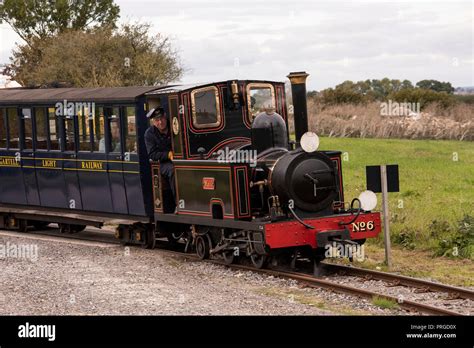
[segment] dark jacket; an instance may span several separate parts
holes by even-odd
[[[168,155],[172,148],[171,145],[171,135],[169,131],[168,134],[163,134],[154,126],[150,126],[145,133],[145,142],[148,154],[150,159],[157,162],[159,161],[160,163],[170,161]]]

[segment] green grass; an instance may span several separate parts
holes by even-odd
[[[321,137],[320,150],[339,150],[347,153],[343,158],[342,164],[344,179],[345,201],[350,201],[366,189],[365,165],[399,164],[400,193],[389,193],[389,205],[391,216],[391,235],[401,244],[410,248],[432,248],[445,236],[438,230],[436,236],[432,236],[430,226],[433,221],[444,222],[455,228],[458,221],[466,214],[474,215],[474,142],[422,140],[372,139],[348,138],[333,138]],[[377,193],[379,200],[377,210],[381,209],[381,196]]]
[[[375,296],[372,298],[372,302],[374,305],[384,309],[395,309],[399,308],[398,304],[394,301],[390,299],[385,298],[383,297]]]

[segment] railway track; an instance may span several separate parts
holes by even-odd
[[[335,264],[323,263],[326,270],[337,273],[341,275],[351,275],[361,277],[368,280],[375,279],[390,282],[392,286],[403,286],[416,288],[422,291],[431,292],[444,292],[450,294],[454,298],[474,300],[474,291],[468,289],[425,280],[396,274],[360,268]]]
[[[316,288],[322,288],[338,292],[357,296],[368,299],[372,299],[375,297],[384,298],[397,303],[400,308],[406,309],[412,311],[417,311],[421,313],[436,315],[445,315],[458,316],[463,314],[444,308],[437,307],[420,302],[409,300],[400,301],[399,298],[370,290],[338,283],[330,280],[317,278],[313,276],[295,272],[281,271],[262,269],[257,270],[251,267],[238,265],[230,265],[231,268],[252,271],[265,274],[289,279],[293,279],[304,283],[305,285]],[[220,262],[212,262],[213,263],[224,264]]]
[[[354,286],[343,284],[327,279],[318,278],[308,274],[298,272],[269,269],[259,269],[249,266],[237,264],[227,264],[218,260],[205,260],[205,262],[219,265],[233,269],[254,272],[287,279],[292,279],[300,282],[309,287],[316,288],[322,288],[333,291],[363,298],[371,300],[375,297],[384,298],[397,303],[400,308],[421,313],[435,315],[463,315],[463,314],[444,308],[434,306],[424,303],[407,299],[402,301],[397,297],[374,291]],[[390,273],[345,266],[335,264],[323,263],[324,269],[330,273],[342,275],[352,275],[368,280],[376,279],[387,282],[388,286],[397,286],[397,285],[419,289],[424,291],[441,292],[449,294],[454,298],[460,298],[468,300],[474,300],[474,292],[468,289],[456,287],[452,286]],[[65,235],[49,230],[44,232],[36,232],[32,234],[25,234],[24,237],[35,235],[54,237],[65,239],[113,244],[119,244],[112,238],[105,238],[103,231],[94,231],[88,234]],[[161,243],[157,240],[157,249],[162,253],[198,261],[200,259],[194,254],[187,254],[182,251],[169,249],[165,243]],[[18,233],[10,233],[9,231],[8,235],[14,235],[18,236]]]
[[[435,315],[462,316],[463,314],[449,309],[433,306],[422,302],[410,300],[401,300],[397,297],[353,286],[349,286],[325,279],[317,278],[311,275],[298,272],[285,271],[268,269],[259,269],[249,266],[234,264],[227,264],[218,260],[205,260],[205,262],[219,265],[233,269],[248,271],[264,274],[271,276],[296,280],[312,288],[322,288],[371,300],[375,297],[384,298],[397,303],[400,308],[421,313]],[[367,280],[372,279],[382,280],[388,282],[388,286],[400,285],[420,289],[424,291],[441,292],[450,294],[452,298],[461,298],[470,300],[474,300],[474,292],[468,289],[432,282],[426,280],[413,278],[389,273],[375,271],[352,267],[324,263],[323,266],[327,271],[336,272],[360,276]],[[158,248],[161,252],[194,260],[199,261],[199,258],[193,254],[186,254],[180,251]]]

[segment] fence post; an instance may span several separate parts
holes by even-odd
[[[383,214],[384,237],[385,251],[385,262],[390,270],[392,266],[391,253],[390,231],[389,226],[389,212],[388,195],[387,174],[386,165],[380,165],[381,183],[382,198]]]

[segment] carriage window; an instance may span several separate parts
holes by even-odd
[[[135,107],[126,107],[125,109],[126,121],[127,125],[126,130],[126,147],[125,151],[129,153],[137,153],[136,129],[135,114]]]
[[[122,152],[121,139],[121,134],[120,116],[118,107],[110,108],[111,113],[108,117],[109,125],[109,137],[110,141],[109,148],[109,152],[119,153]]]
[[[30,108],[23,108],[22,111],[22,118],[24,126],[24,145],[25,149],[31,150],[33,147],[33,140],[32,119],[32,113]]]
[[[196,90],[191,93],[192,107],[192,113],[193,123],[194,127],[198,128],[202,128],[215,127],[221,125],[221,118],[219,102],[219,96],[218,91],[216,87],[208,87]]]
[[[67,116],[64,118],[65,134],[65,144],[66,146],[65,151],[75,151],[76,149],[76,145],[74,127],[74,116]]]
[[[78,117],[79,135],[79,151],[92,151],[91,141],[90,126],[93,120],[93,116],[90,110],[86,107],[79,111],[77,117]]]
[[[5,109],[0,109],[0,148],[6,148],[7,140],[6,120],[5,113]]]
[[[105,152],[105,140],[104,133],[105,135],[104,126],[104,107],[96,107],[95,112],[93,119],[93,125],[92,125],[94,136],[93,151],[98,152]]]
[[[13,108],[8,108],[7,111],[8,126],[9,132],[9,148],[16,149],[20,148],[19,147],[19,135],[18,114],[17,109]]]
[[[273,86],[271,84],[257,83],[251,83],[247,85],[248,108],[250,122],[260,112],[264,111],[267,109],[275,109],[275,94]]]
[[[47,141],[47,120],[45,110],[44,108],[35,108],[34,110],[35,114],[36,134],[36,149],[45,150],[47,150],[48,146]]]
[[[55,113],[55,108],[48,108],[48,123],[50,139],[50,150],[59,150],[60,148],[58,134],[58,119]]]

